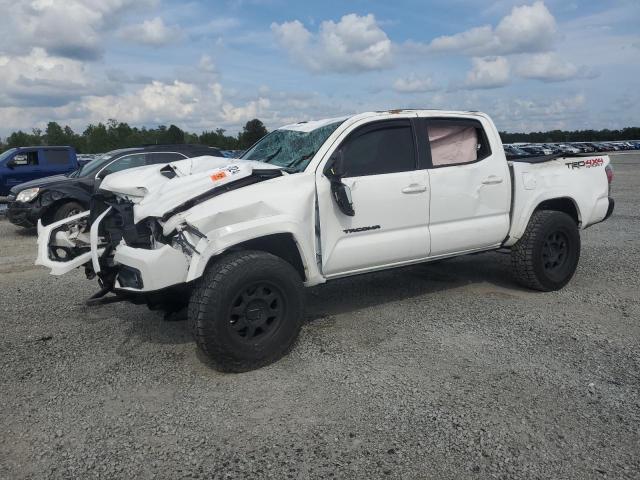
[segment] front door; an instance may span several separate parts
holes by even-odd
[[[355,215],[350,217],[341,212],[332,197],[330,182],[320,171],[317,177],[318,205],[321,237],[320,242],[323,274],[328,277],[337,276],[398,264],[407,263],[429,257],[429,233],[428,229],[429,211],[428,171],[417,167],[416,141],[412,121],[408,119],[374,122],[354,130],[339,146],[343,153],[345,174],[341,181],[350,188]]]
[[[42,177],[44,170],[41,152],[37,149],[22,149],[13,156],[12,161],[12,166],[7,168],[6,175],[6,184],[8,189],[19,184]]]

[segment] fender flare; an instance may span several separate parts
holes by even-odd
[[[196,246],[199,253],[193,254],[188,270],[186,282],[190,282],[200,278],[211,260],[236,246],[252,240],[256,240],[273,235],[284,234],[291,235],[297,247],[297,252],[305,272],[305,285],[315,285],[326,281],[319,271],[313,255],[313,245],[310,239],[306,239],[296,223],[288,219],[279,219],[272,217],[246,222],[240,225],[235,225],[233,230],[222,228],[207,233],[206,238],[200,239]]]
[[[530,219],[533,214],[540,206],[546,202],[556,201],[567,202],[571,202],[576,212],[579,227],[582,223],[583,216],[579,206],[575,199],[569,196],[563,195],[557,196],[551,193],[547,192],[535,197],[528,203],[523,215],[513,219],[510,232],[510,236],[504,246],[511,246],[517,242],[522,236],[526,229]]]

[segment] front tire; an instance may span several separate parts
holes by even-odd
[[[512,268],[517,281],[524,286],[535,290],[546,291],[554,291],[563,288],[570,280],[576,271],[580,255],[581,244],[578,227],[574,219],[564,212],[545,210],[540,210],[533,213],[523,236],[513,247],[511,251]]]
[[[84,206],[77,202],[71,201],[65,203],[58,207],[52,216],[52,223],[65,219],[78,214],[86,210]]]
[[[284,356],[290,350],[299,334],[303,315],[303,288],[300,275],[288,262],[268,253],[256,251],[243,251],[232,253],[223,257],[209,268],[191,295],[188,312],[188,317],[197,345],[208,357],[216,369],[228,372],[242,372],[256,369],[274,362]]]

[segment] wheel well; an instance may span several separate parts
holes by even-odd
[[[581,222],[579,212],[575,204],[572,199],[566,198],[557,198],[544,201],[537,206],[536,210],[547,210],[558,211],[563,212],[569,215],[576,223],[579,226]]]
[[[88,208],[87,204],[79,199],[73,198],[64,197],[55,201],[48,206],[42,216],[42,221],[45,225],[50,223],[53,221],[53,217],[57,209],[61,207],[64,204],[73,202],[78,203],[82,205],[86,208]]]
[[[305,268],[296,242],[292,234],[288,233],[280,233],[265,236],[243,242],[230,248],[229,251],[248,250],[258,250],[270,253],[286,261],[293,266],[300,275],[301,279],[305,282],[306,278]]]

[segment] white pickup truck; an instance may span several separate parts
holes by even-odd
[[[112,292],[129,300],[167,309],[188,305],[188,318],[198,344],[216,368],[227,371],[243,371],[266,365],[285,354],[298,336],[303,316],[303,286],[313,286],[341,277],[502,248],[510,248],[514,275],[521,284],[545,292],[562,288],[575,273],[580,253],[580,230],[607,219],[615,206],[609,195],[612,172],[608,156],[521,159],[507,162],[498,132],[490,118],[482,113],[421,110],[396,110],[294,124],[277,129],[259,141],[239,159],[203,157],[132,169],[106,176],[93,198],[91,210],[39,229],[37,262],[59,275],[84,265],[88,278],[98,277],[102,289],[94,298]]]

